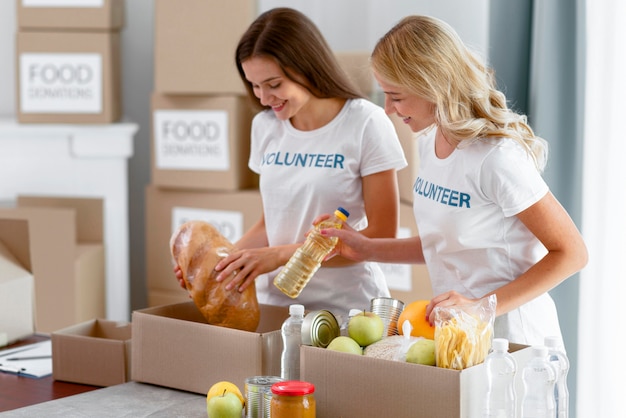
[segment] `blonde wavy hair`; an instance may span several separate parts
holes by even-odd
[[[532,157],[538,170],[542,171],[546,165],[548,154],[547,141],[535,135],[527,121],[527,117],[508,108],[505,95],[497,89],[493,71],[485,65],[479,57],[467,48],[458,35],[446,22],[427,16],[408,16],[403,19],[379,40],[371,56],[372,68],[377,75],[392,84],[402,87],[434,104],[436,123],[446,138],[459,148],[465,141],[479,139],[509,137],[520,143]]]

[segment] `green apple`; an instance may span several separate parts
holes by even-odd
[[[430,339],[423,338],[417,341],[410,346],[407,352],[406,357],[406,362],[414,363],[418,364],[435,366],[435,341]]]
[[[338,336],[333,339],[327,347],[328,350],[337,351],[347,353],[362,355],[363,351],[360,345],[356,341],[349,337],[345,336]]]
[[[207,402],[207,410],[208,418],[242,418],[243,404],[237,395],[231,392],[225,392],[222,394],[211,397]]]
[[[353,316],[348,323],[348,336],[357,342],[361,347],[365,347],[382,339],[383,336],[384,326],[382,319],[376,313],[364,311],[364,312]]]

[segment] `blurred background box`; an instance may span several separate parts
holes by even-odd
[[[190,191],[160,188],[150,184],[146,189],[146,278],[148,293],[155,289],[161,291],[160,295],[170,290],[176,298],[181,294],[188,301],[187,294],[180,286],[174,275],[169,243],[171,236],[180,225],[189,220],[203,220],[212,224],[231,242],[235,242],[261,218],[262,204],[259,191],[254,189],[231,192]]]
[[[117,322],[100,319],[93,319],[51,333],[53,365],[53,379],[57,380],[97,386],[109,386],[124,383],[130,380],[131,360],[131,324],[127,322]]]
[[[236,190],[258,187],[258,175],[248,168],[251,123],[254,113],[246,96],[240,95],[225,95],[181,96],[153,94],[152,99],[153,126],[152,155],[152,184],[172,188],[210,190]]]
[[[119,32],[100,32],[18,31],[16,53],[17,73],[16,71],[17,85],[16,97],[17,105],[17,120],[21,123],[108,123],[118,121],[122,115],[121,86],[120,39]]]
[[[241,36],[257,16],[257,1],[249,0],[209,1],[205,0],[156,0],[154,15],[154,74],[155,92],[171,94],[245,94],[246,90],[241,80],[235,64],[235,50]]]
[[[52,29],[75,30],[119,30],[125,25],[125,0],[16,0],[17,22],[18,29]]]
[[[367,51],[336,51],[335,55],[340,65],[361,92],[363,94],[368,97],[372,97],[375,91],[375,79],[374,79],[370,64],[370,56],[371,52]]]
[[[427,300],[433,297],[429,274],[425,264],[403,264],[379,263],[385,275],[390,292],[392,297],[400,300],[407,304],[416,300]],[[397,238],[409,238],[417,235],[418,233],[413,212],[412,205],[402,202],[400,204],[400,218]]]
[[[35,328],[37,332],[48,333],[87,320],[105,316],[105,283],[103,233],[103,200],[96,198],[75,198],[32,196],[18,196],[17,205],[13,207],[0,208],[0,219],[19,219],[28,221],[31,260],[35,286]]]
[[[34,282],[31,267],[28,222],[24,220],[0,219],[0,347],[34,334]]]

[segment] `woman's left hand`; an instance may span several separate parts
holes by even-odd
[[[470,299],[455,291],[448,291],[437,296],[431,299],[429,304],[426,309],[426,315],[431,325],[435,325],[434,307],[440,307],[445,308],[459,305],[463,305],[471,303],[475,301],[474,299]]]

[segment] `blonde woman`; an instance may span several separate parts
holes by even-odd
[[[433,308],[464,304],[495,293],[497,300],[495,335],[517,343],[542,344],[546,335],[561,335],[556,308],[548,292],[564,280],[584,267],[587,261],[586,245],[572,220],[550,191],[541,174],[547,159],[547,143],[534,134],[525,117],[508,108],[505,95],[496,89],[492,71],[466,47],[452,28],[442,21],[427,16],[409,16],[401,21],[378,41],[371,58],[373,72],[385,95],[385,109],[388,114],[397,114],[415,132],[419,132],[420,167],[414,186],[414,213],[420,236],[404,239],[368,239],[349,230],[323,231],[330,236],[337,236],[342,240],[335,253],[357,260],[372,260],[384,262],[426,263],[435,295],[426,309],[431,321]]]

